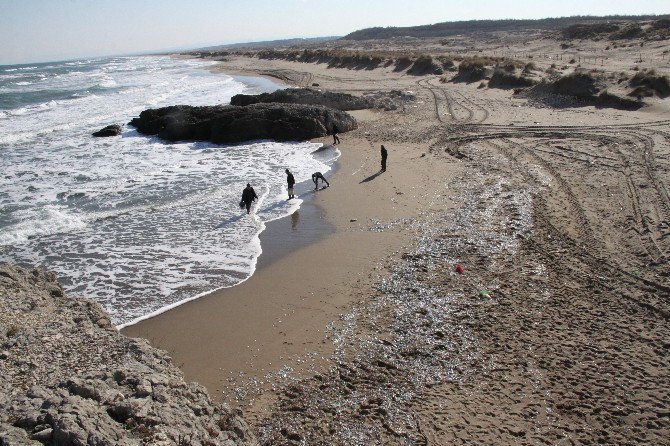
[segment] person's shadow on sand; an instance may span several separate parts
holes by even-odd
[[[359,184],[365,183],[373,180],[383,173],[385,172],[381,170],[359,182]]]

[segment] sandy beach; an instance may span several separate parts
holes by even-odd
[[[390,67],[353,70],[320,64],[229,55],[217,67],[222,73],[272,77],[290,85],[357,94],[397,90],[415,98],[397,109],[356,111],[359,129],[341,135],[340,157],[329,188],[311,192],[298,216],[273,222],[261,239],[263,249],[258,270],[249,280],[124,329],[123,334],[147,338],[154,346],[167,350],[188,379],[204,385],[212,395],[240,407],[264,444],[670,444],[669,300],[670,200],[667,187],[670,151],[669,100],[653,98],[637,112],[591,106],[553,107],[506,89],[483,88],[479,83],[442,82],[438,75],[413,76]],[[670,71],[667,42],[612,51],[600,61],[605,42],[582,42],[579,57],[606,74],[652,67],[664,74]],[[534,63],[539,72],[572,55],[555,40],[515,38],[505,42],[481,43],[484,53],[503,52]],[[389,170],[380,173],[380,144],[389,148]],[[434,51],[454,51],[435,42]],[[308,243],[296,243],[303,233]]]
[[[264,252],[259,259],[258,270],[249,280],[233,288],[225,289],[123,330],[128,335],[146,337],[155,345],[167,350],[182,367],[187,378],[203,384],[214,394],[234,399],[234,388],[249,379],[263,379],[266,374],[273,374],[289,367],[300,373],[326,363],[321,358],[328,358],[333,352],[333,344],[325,341],[330,323],[368,295],[376,277],[375,270],[384,269],[388,257],[407,249],[412,237],[403,227],[383,228],[390,223],[399,222],[435,210],[434,193],[424,179],[444,174],[430,158],[421,155],[427,153],[429,147],[417,145],[390,145],[389,171],[380,173],[380,145],[367,138],[362,125],[360,135],[344,134],[338,147],[342,153],[336,173],[329,179],[331,187],[314,191],[310,185],[303,196],[307,200],[297,215],[271,223],[260,239]],[[369,112],[353,112],[361,123],[374,122],[378,117]],[[448,174],[458,172],[459,162],[452,162]],[[323,144],[333,143],[329,137]],[[403,168],[411,163],[410,171]]]

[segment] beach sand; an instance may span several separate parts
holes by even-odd
[[[263,253],[259,259],[257,271],[249,280],[235,287],[224,289],[122,330],[126,335],[146,337],[156,346],[167,350],[184,371],[186,378],[204,384],[212,394],[229,400],[235,397],[234,386],[248,378],[262,379],[265,375],[275,373],[289,366],[298,374],[318,366],[321,357],[331,357],[333,344],[324,342],[329,323],[339,318],[353,304],[369,294],[374,269],[383,268],[386,258],[407,246],[412,235],[404,230],[374,231],[378,226],[431,211],[430,200],[423,198],[431,195],[431,184],[424,179],[449,174],[447,170],[435,171],[437,165],[428,157],[421,158],[428,146],[387,144],[390,152],[388,171],[380,173],[380,144],[364,137],[365,123],[378,119],[375,113],[361,111],[352,113],[361,123],[361,135],[343,134],[338,148],[342,152],[335,175],[328,176],[331,186],[317,191],[310,187],[303,195],[305,202],[297,215],[270,223],[261,237]],[[317,142],[332,143],[331,137]],[[460,164],[453,161],[454,170]]]
[[[274,222],[265,237],[272,235],[271,261],[263,263],[249,280],[123,330],[127,335],[144,337],[170,353],[188,378],[202,383],[215,395],[243,408],[263,444],[670,444],[669,277],[667,258],[670,251],[670,203],[667,186],[670,154],[668,100],[650,99],[652,105],[635,112],[590,107],[554,108],[513,95],[512,91],[478,88],[478,84],[441,83],[438,76],[415,76],[394,72],[392,67],[373,70],[333,69],[324,65],[231,56],[219,66],[224,73],[268,76],[296,85],[357,94],[394,89],[415,94],[417,99],[394,111],[377,110],[354,112],[360,129],[341,135],[341,157],[329,188],[314,193],[307,216],[325,221],[323,233],[296,250],[280,242],[291,229],[291,220]],[[510,52],[534,54],[538,69],[549,69],[547,54],[561,52],[558,41],[520,39]],[[624,48],[611,56],[611,71],[630,70],[639,52]],[[389,170],[378,176],[380,143],[389,149]],[[650,62],[662,46],[645,45],[643,58]],[[584,54],[598,54],[601,43],[584,43]],[[668,72],[667,60],[656,68]],[[457,264],[464,266],[464,275],[454,270]]]

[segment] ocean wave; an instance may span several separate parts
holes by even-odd
[[[29,66],[27,67],[20,67],[4,69],[3,71],[6,72],[27,71],[29,71],[34,70],[40,68],[36,66]]]
[[[48,103],[39,104],[30,106],[19,107],[21,108],[0,110],[0,116],[8,117],[18,117],[32,113],[42,111],[51,107],[52,105]],[[5,132],[11,132],[13,129],[4,129]],[[5,133],[4,137],[5,136],[12,136]],[[2,137],[2,133],[0,133],[0,138]]]
[[[36,236],[45,236],[84,228],[86,224],[79,216],[68,213],[65,209],[52,205],[48,205],[37,211],[23,211],[22,213],[30,212],[32,215],[23,217],[20,222],[1,228],[0,229],[0,245],[15,245],[24,243]]]
[[[69,192],[61,192],[56,195],[57,199],[63,201],[68,201],[68,202],[72,201],[81,200],[86,198],[89,196],[84,192],[71,192],[67,191]]]
[[[73,61],[64,63],[65,66],[77,66],[88,65],[94,62],[99,61],[99,59],[89,59],[85,60]]]
[[[105,79],[97,84],[97,86],[106,89],[117,87],[118,85],[116,81],[110,78],[106,79]]]

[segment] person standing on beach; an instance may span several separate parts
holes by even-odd
[[[332,128],[333,142],[334,140],[333,145],[341,143],[340,142],[340,140],[338,136],[339,130],[339,129],[336,124],[333,124]]]
[[[329,183],[325,178],[321,172],[316,172],[312,174],[312,180],[315,184],[315,190],[318,190],[318,180],[320,179],[324,182],[325,182],[328,187],[329,185]]]
[[[251,205],[254,200],[258,199],[258,197],[253,188],[249,183],[248,183],[242,194],[242,201],[246,207],[247,213],[248,214],[250,213]]]
[[[381,145],[381,171],[384,172],[386,171],[386,166],[388,154],[387,150],[384,145]]]
[[[293,174],[288,170],[290,169],[286,169],[285,172],[287,175],[288,196],[289,200],[294,198],[294,188],[295,180]]]

